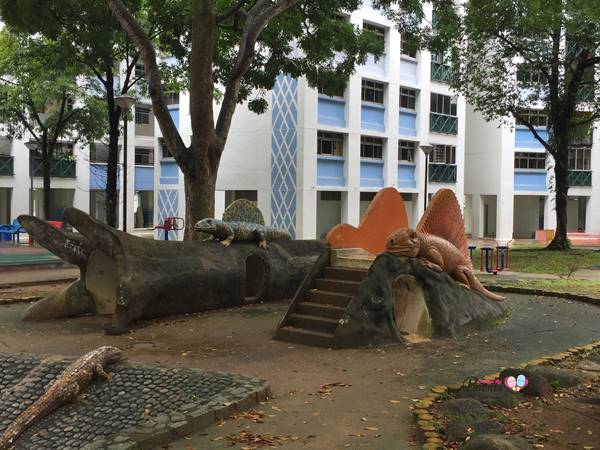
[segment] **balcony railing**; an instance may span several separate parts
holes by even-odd
[[[14,168],[13,157],[11,156],[0,156],[0,176],[10,176],[14,175]]]
[[[457,166],[448,164],[429,164],[429,181],[432,182],[455,183],[457,178]]]
[[[50,177],[67,178],[76,178],[76,166],[75,161],[62,159],[54,159],[54,158],[50,160]],[[33,175],[35,177],[43,177],[43,169],[42,158],[33,158],[33,165],[32,163]]]
[[[441,82],[449,82],[451,77],[451,66],[432,61],[431,64],[431,80]]]
[[[592,172],[590,171],[574,170],[570,170],[568,174],[568,179],[569,185],[573,187],[582,186],[592,186]]]
[[[433,132],[448,134],[457,134],[458,128],[458,117],[442,114],[432,112],[430,115],[430,131]]]

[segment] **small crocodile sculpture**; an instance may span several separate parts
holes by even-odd
[[[483,287],[473,272],[470,260],[452,243],[440,237],[431,234],[421,233],[409,228],[401,228],[390,235],[387,240],[387,251],[397,256],[416,257],[427,267],[437,272],[446,272],[462,286],[479,292],[487,298],[501,302],[505,298],[494,294]]]
[[[212,235],[205,240],[212,240],[217,239],[223,246],[228,247],[232,241],[257,241],[260,248],[268,249],[267,241],[291,239],[290,235],[285,231],[264,226],[259,224],[246,222],[227,222],[211,218],[207,218],[196,223],[194,228],[196,232],[202,232]]]
[[[11,423],[0,437],[0,450],[10,449],[17,438],[35,422],[46,416],[56,409],[72,401],[91,383],[95,374],[107,381],[111,376],[105,372],[104,366],[118,361],[122,358],[122,351],[116,347],[102,346],[88,353],[71,363],[57,378],[40,398],[33,403]]]

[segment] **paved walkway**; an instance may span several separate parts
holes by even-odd
[[[600,307],[560,299],[509,295],[507,300],[512,313],[507,321],[498,327],[475,332],[457,339],[443,339],[412,346],[396,345],[335,351],[274,341],[271,336],[288,306],[282,302],[184,316],[139,324],[132,334],[107,338],[102,331],[109,318],[87,317],[43,323],[23,323],[18,320],[26,305],[0,306],[0,348],[4,352],[52,353],[78,355],[98,345],[115,345],[122,348],[130,361],[231,372],[265,379],[271,383],[276,398],[256,408],[264,412],[264,423],[255,423],[251,418],[230,420],[175,443],[169,448],[174,450],[229,449],[227,435],[237,435],[246,428],[257,433],[293,437],[284,444],[286,449],[317,449],[322,450],[365,447],[375,449],[412,449],[421,447],[410,443],[413,436],[413,420],[409,411],[413,399],[420,398],[433,385],[460,381],[468,376],[478,376],[495,371],[501,366],[513,365],[600,339]]]
[[[60,268],[12,270],[4,272],[0,271],[0,289],[10,286],[22,286],[76,280],[79,276],[79,269],[75,267],[62,267]]]
[[[509,281],[515,281],[537,279],[560,279],[561,277],[555,274],[534,273],[518,272],[510,271],[504,272],[500,272],[496,275],[483,272],[476,271],[476,275],[483,281],[490,279],[499,279]],[[590,269],[581,269],[573,273],[573,277],[576,279],[590,280],[595,281],[600,281],[600,270]]]

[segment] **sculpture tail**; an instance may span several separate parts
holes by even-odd
[[[493,293],[487,290],[480,282],[474,274],[470,271],[465,271],[470,285],[472,289],[479,292],[486,297],[492,300],[499,301],[503,301],[507,298]]]

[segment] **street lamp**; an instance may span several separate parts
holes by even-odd
[[[33,208],[33,161],[35,152],[38,147],[37,142],[33,141],[29,141],[24,144],[29,151],[29,163],[30,183],[29,206],[29,213],[32,217],[34,215]]]
[[[123,113],[123,122],[124,126],[123,135],[123,185],[122,189],[123,201],[123,207],[122,211],[123,217],[123,231],[127,233],[127,161],[127,134],[128,112],[135,102],[135,98],[127,95],[122,95],[118,96],[115,96],[115,102],[121,109]]]
[[[428,164],[429,156],[433,150],[433,146],[429,144],[422,144],[421,143],[420,148],[423,152],[425,155],[425,170],[424,193],[424,211],[426,210],[427,206],[427,200],[428,178]]]

